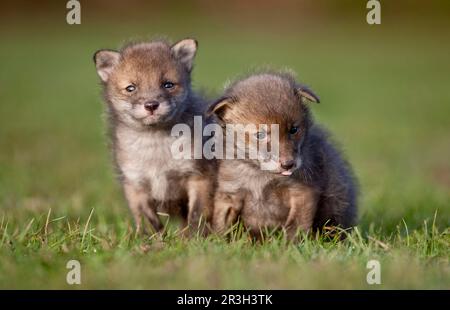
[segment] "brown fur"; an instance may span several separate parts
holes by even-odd
[[[211,218],[213,205],[214,161],[182,159],[178,160],[172,158],[170,147],[177,137],[171,137],[171,129],[174,124],[183,123],[192,126],[194,115],[203,115],[204,101],[191,90],[190,74],[197,45],[195,40],[187,39],[171,45],[164,41],[132,44],[119,51],[101,50],[95,54],[94,59],[98,73],[102,81],[105,99],[108,108],[111,130],[113,154],[127,201],[136,223],[138,232],[142,230],[142,217],[146,218],[155,231],[159,231],[163,228],[157,212],[164,212],[173,215],[181,215],[193,231],[197,230],[201,216],[207,221]]]
[[[279,124],[279,153],[274,170],[261,170],[261,161],[247,159],[221,160],[219,166],[217,191],[215,196],[214,227],[217,231],[224,231],[240,218],[248,229],[256,235],[265,229],[283,228],[291,239],[298,230],[307,231],[313,228],[321,229],[325,224],[348,228],[355,224],[356,216],[356,185],[350,167],[322,129],[313,123],[306,100],[319,102],[318,97],[306,87],[297,83],[291,75],[276,73],[260,73],[235,82],[225,92],[224,96],[210,107],[210,112],[216,114],[219,124]],[[298,131],[293,134],[293,127],[297,127]],[[248,139],[255,133],[248,133]]]

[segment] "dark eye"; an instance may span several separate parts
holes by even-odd
[[[127,92],[132,92],[137,88],[133,85],[130,85],[125,88]]]
[[[299,128],[294,126],[295,127],[291,127],[289,130],[289,134],[294,135],[297,133],[298,133],[299,129]]]
[[[174,83],[169,81],[167,81],[162,84],[163,88],[168,89],[170,89],[174,87]]]
[[[256,139],[261,140],[265,138],[266,137],[266,133],[263,131],[262,131],[255,133],[255,135]]]

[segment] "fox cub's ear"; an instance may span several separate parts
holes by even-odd
[[[198,42],[196,40],[192,39],[184,39],[174,44],[171,48],[173,54],[180,62],[184,64],[189,72],[191,71],[193,66],[193,62],[196,52],[198,46]]]
[[[320,99],[319,98],[312,90],[307,87],[303,85],[298,85],[296,88],[296,92],[303,102],[304,102],[305,99],[311,101],[311,102],[320,103]]]
[[[111,50],[98,50],[94,55],[94,61],[96,66],[97,72],[103,82],[107,82],[111,73],[118,62],[119,62],[120,54],[119,52]]]
[[[218,119],[222,121],[223,119],[224,113],[230,106],[234,101],[232,98],[228,97],[221,97],[212,104],[209,107],[206,113],[208,116],[215,115]]]

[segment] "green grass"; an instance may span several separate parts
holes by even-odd
[[[449,248],[450,244],[450,91],[449,32],[431,30],[423,20],[421,27],[403,28],[387,23],[376,28],[361,24],[351,27],[338,24],[306,27],[297,33],[260,28],[247,30],[203,20],[181,27],[160,20],[147,24],[112,25],[94,21],[88,16],[79,27],[71,27],[59,23],[27,27],[22,24],[12,32],[2,31],[0,83],[0,288],[297,288],[364,288],[375,289],[398,288],[450,288]],[[177,237],[176,226],[171,225],[165,237],[136,238],[133,233],[131,219],[112,171],[105,135],[100,90],[91,57],[95,50],[104,47],[115,47],[130,37],[149,36],[163,33],[177,39],[192,34],[200,40],[200,46],[194,77],[195,85],[218,93],[225,81],[247,69],[263,64],[291,68],[321,96],[322,104],[313,107],[316,119],[329,128],[343,145],[361,183],[360,225],[344,242],[325,241],[321,238],[308,238],[298,244],[288,244],[281,238],[270,238],[261,244],[252,244],[245,235],[228,242],[216,237],[188,240]],[[71,259],[79,259],[82,269],[82,285],[75,287],[66,284],[66,262]],[[370,286],[366,283],[366,262],[376,258],[381,262],[382,285]]]

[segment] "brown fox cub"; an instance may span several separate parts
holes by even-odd
[[[203,114],[204,102],[191,91],[191,72],[198,43],[192,39],[184,39],[173,45],[163,41],[155,41],[147,43],[139,43],[126,46],[121,51],[101,50],[94,54],[95,65],[103,85],[105,100],[108,108],[113,152],[123,189],[131,211],[134,217],[138,232],[142,229],[142,215],[146,218],[157,232],[161,229],[162,225],[157,212],[181,215],[190,227],[196,229],[202,216],[207,220],[211,218],[213,203],[212,191],[214,170],[213,162],[200,159],[173,159],[170,146],[177,137],[170,135],[173,124],[182,123],[192,126],[194,116]]]
[[[276,157],[267,153],[255,159],[248,159],[249,147],[245,148],[245,159],[221,160],[219,166],[213,225],[216,230],[223,232],[240,217],[246,228],[257,236],[261,230],[279,228],[285,229],[289,237],[293,237],[298,230],[321,229],[325,224],[348,228],[355,224],[356,216],[356,184],[350,167],[330,141],[326,132],[314,124],[310,114],[308,101],[319,102],[318,97],[308,88],[296,82],[290,74],[280,73],[260,73],[235,82],[225,92],[224,96],[209,108],[209,112],[215,114],[219,123],[224,127],[234,124],[255,124],[252,129],[245,132],[245,141],[250,144],[263,141],[272,143],[270,130],[261,128],[260,124],[278,124],[279,153]],[[267,169],[268,161],[273,167]],[[234,142],[235,152],[237,147]]]

